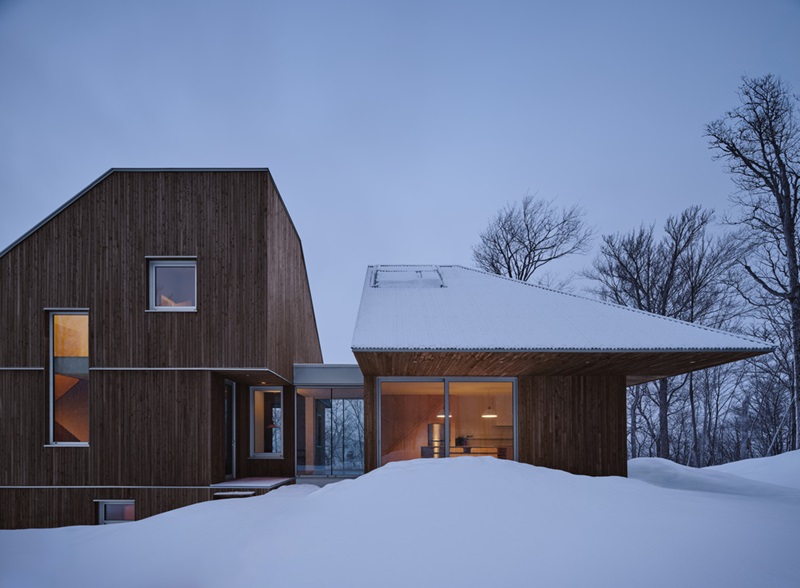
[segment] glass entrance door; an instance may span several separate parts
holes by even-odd
[[[296,397],[296,409],[297,451],[296,474],[300,476],[321,476],[348,477],[364,474],[364,419],[363,388],[299,388]]]

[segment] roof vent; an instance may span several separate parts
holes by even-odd
[[[444,288],[445,286],[443,279],[438,267],[434,266],[384,266],[375,270],[372,287],[377,288]]]

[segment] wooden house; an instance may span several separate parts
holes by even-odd
[[[701,369],[766,353],[772,347],[756,340],[620,306],[555,291],[465,267],[443,266],[372,266],[368,268],[351,348],[363,373],[366,435],[365,470],[401,459],[487,455],[589,475],[627,475],[626,428],[626,386]]]
[[[295,476],[293,364],[322,360],[300,239],[268,169],[140,170],[114,168],[0,254],[0,319],[4,333],[0,340],[0,527],[41,527],[135,519],[216,497],[260,493]]]
[[[352,477],[392,461],[421,458],[491,456],[592,475],[626,475],[626,386],[767,353],[771,347],[752,339],[543,288],[459,266],[369,266],[351,345],[358,365],[324,365],[300,240],[268,169],[140,170],[118,168],[107,173],[0,254],[0,507],[0,528],[109,523],[138,519],[199,501],[264,493],[280,484]]]

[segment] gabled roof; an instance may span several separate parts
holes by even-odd
[[[368,268],[352,343],[353,352],[410,351],[598,352],[750,352],[754,355],[770,351],[772,347],[762,341],[625,307],[560,292],[458,265],[426,266],[392,266],[376,265]]]

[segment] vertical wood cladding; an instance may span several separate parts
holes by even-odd
[[[268,171],[114,171],[0,259],[0,278],[5,288],[0,303],[5,335],[0,341],[0,366],[45,366],[47,361],[46,329],[41,328],[43,308],[90,308],[90,361],[92,366],[125,367],[243,367],[268,366],[287,378],[291,376],[291,362],[321,362],[321,356],[300,241]],[[147,256],[197,256],[197,313],[147,312]]]
[[[369,472],[377,468],[378,459],[377,452],[377,394],[376,377],[364,375],[364,442],[365,472]]]
[[[519,460],[526,463],[560,469],[577,474],[627,476],[625,376],[524,376],[518,380],[518,428]]]
[[[268,239],[268,255],[267,266],[269,271],[267,299],[269,306],[267,314],[268,364],[275,372],[291,381],[294,363],[321,363],[323,359],[318,338],[315,318],[301,242],[274,183],[270,182],[268,189],[268,209],[266,234]]]
[[[625,375],[606,376],[519,376],[518,381],[518,456],[520,462],[564,470],[575,474],[627,476]],[[375,376],[364,376],[365,446],[365,471],[377,468],[377,396]]]
[[[301,243],[268,170],[143,170],[113,171],[0,258],[0,325],[0,367],[48,368],[48,308],[87,308],[89,312],[90,412],[90,447],[47,447],[49,420],[47,369],[0,372],[0,486],[92,486],[96,485],[201,486],[224,480],[224,377],[214,372],[232,368],[266,368],[290,380],[293,363],[319,363],[322,359]],[[197,312],[148,312],[148,256],[197,258]],[[283,460],[247,460],[249,437],[247,385],[237,385],[238,434],[239,476],[294,476],[294,423],[291,385],[285,388],[285,447]],[[137,516],[210,498],[208,492],[181,499],[176,492],[167,502],[137,503]],[[35,525],[87,523],[84,503],[74,511]],[[53,490],[46,502],[53,508],[71,509],[74,492]],[[207,370],[157,371],[137,368],[212,368]],[[20,504],[44,495],[32,488]],[[0,517],[14,516],[0,503]]]
[[[6,529],[25,528],[39,528],[72,525],[87,525],[96,524],[98,507],[94,500],[134,500],[136,521],[172,509],[211,499],[214,490],[207,488],[26,488],[0,488],[0,501],[4,506],[0,511],[0,528]]]
[[[212,479],[211,415],[210,373],[206,372],[143,371],[125,372],[92,371],[90,378],[90,443],[88,447],[46,447],[49,414],[47,389],[44,372],[0,371],[0,448],[0,485],[202,485],[220,481]]]
[[[75,525],[92,525],[98,523],[98,506],[95,500],[134,500],[136,521],[170,510],[213,499],[216,492],[225,491],[218,488],[106,488],[98,487],[76,488],[0,488],[0,529],[42,528]],[[272,490],[264,488],[249,488],[256,495],[263,495]]]

